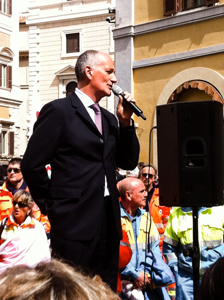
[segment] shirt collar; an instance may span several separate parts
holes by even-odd
[[[76,94],[79,98],[82,103],[85,107],[86,108],[90,107],[93,103],[94,104],[96,103],[87,95],[77,88],[76,87],[75,92]]]

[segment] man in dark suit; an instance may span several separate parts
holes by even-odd
[[[51,223],[51,239],[53,252],[74,264],[101,276],[103,280],[109,284],[113,290],[116,290],[118,267],[119,244],[121,236],[120,214],[115,174],[115,164],[124,169],[133,169],[137,165],[139,153],[139,144],[135,133],[134,122],[131,118],[132,112],[123,102],[120,96],[117,111],[118,122],[114,115],[100,107],[101,115],[102,134],[95,124],[95,113],[91,105],[99,102],[102,97],[110,96],[112,87],[117,80],[113,61],[110,56],[104,53],[90,50],[80,55],[75,66],[75,70],[78,82],[78,88],[69,97],[53,101],[45,105],[41,110],[22,162],[22,172],[33,197],[43,212],[47,214]],[[45,167],[47,163],[51,165],[52,172],[51,179],[48,178]],[[130,94],[125,93],[127,101],[135,101]]]

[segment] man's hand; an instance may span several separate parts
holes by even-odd
[[[122,96],[119,96],[119,102],[117,108],[117,116],[121,124],[126,127],[131,126],[131,120],[130,120],[133,113],[132,111],[123,100]],[[124,92],[125,96],[125,98],[127,101],[134,102],[135,104],[135,100],[132,95],[127,92]]]
[[[138,278],[138,280],[137,278],[134,282],[133,288],[136,288],[141,290],[145,288],[149,283],[150,285],[151,279],[152,278],[150,278],[145,274],[143,273],[145,272],[141,272]]]

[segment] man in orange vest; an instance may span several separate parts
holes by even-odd
[[[160,240],[159,245],[161,253],[162,255],[162,248],[164,236],[165,229],[167,224],[171,208],[172,207],[160,206],[159,197],[159,189],[157,181],[157,172],[156,168],[152,165],[146,164],[144,164],[140,170],[139,175],[140,180],[143,182],[148,192],[146,205],[145,209],[151,213],[152,217],[153,220],[159,232],[160,236]],[[169,294],[171,298],[171,299],[175,299],[175,284],[172,284],[169,288]]]

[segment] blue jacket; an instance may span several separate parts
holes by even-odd
[[[159,234],[157,229],[152,219],[150,221],[150,214],[145,211],[141,209],[137,209],[135,217],[131,217],[123,208],[121,204],[121,217],[122,229],[126,231],[129,237],[129,241],[132,251],[132,256],[131,260],[127,266],[121,271],[121,278],[130,280],[135,281],[139,276],[141,272],[145,271],[152,276],[153,283],[156,288],[152,291],[149,286],[146,289],[146,299],[162,299],[166,300],[170,299],[165,287],[158,287],[170,284],[174,282],[174,278],[172,273],[163,260],[160,252],[159,245]],[[149,231],[150,225],[151,227],[149,241],[149,245],[150,251],[146,254],[145,250],[146,248],[146,237],[148,237]],[[154,267],[152,273],[151,272],[152,260],[154,256]]]

